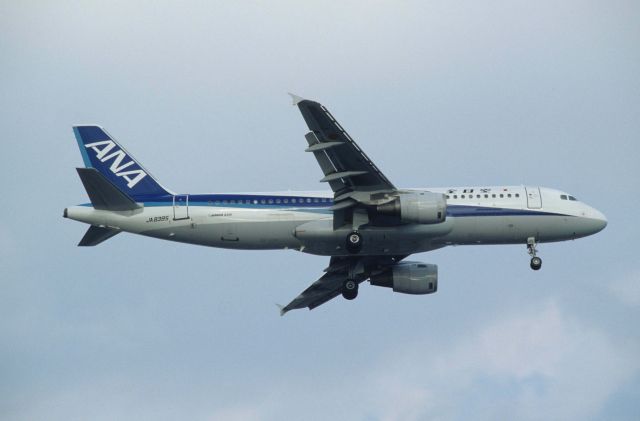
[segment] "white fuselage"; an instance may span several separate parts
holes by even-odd
[[[96,210],[89,205],[70,207],[66,211],[69,218],[90,224],[172,241],[234,249],[296,249],[318,255],[340,255],[348,229],[334,231],[332,223],[332,193],[289,192],[275,193],[220,195],[177,195],[167,203],[145,203],[141,209],[121,212]],[[562,241],[592,235],[606,227],[606,219],[602,213],[567,194],[554,189],[518,186],[505,187],[433,188],[427,190],[446,195],[448,208],[445,222],[437,224],[407,224],[384,227],[364,227],[360,229],[365,239],[365,248],[359,253],[366,255],[401,255],[431,250],[449,245],[478,244],[504,244],[525,243],[531,236],[538,242]]]

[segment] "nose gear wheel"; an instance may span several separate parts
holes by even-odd
[[[539,257],[537,257],[536,241],[534,237],[527,238],[527,247],[528,253],[531,257],[530,265],[531,269],[536,271],[540,269],[542,265],[542,259]]]

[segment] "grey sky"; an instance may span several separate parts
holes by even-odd
[[[0,418],[10,420],[130,419],[261,420],[291,419],[422,420],[511,419],[636,420],[640,411],[640,267],[637,254],[640,111],[640,7],[633,1],[545,1],[498,2],[396,1],[354,2],[108,2],[6,2],[0,6],[0,125],[2,132],[3,217],[0,226]],[[529,269],[525,246],[449,248],[414,257],[440,266],[439,292],[433,296],[413,297],[366,285],[355,302],[335,300],[311,312],[299,311],[280,318],[274,303],[287,303],[321,274],[327,259],[293,252],[238,252],[182,245],[123,234],[95,248],[76,248],[86,226],[62,218],[63,207],[87,201],[74,169],[82,163],[70,126],[77,123],[101,123],[166,186],[180,192],[318,190],[321,174],[312,156],[304,153],[306,125],[285,94],[289,91],[323,102],[392,181],[401,187],[530,184],[564,189],[606,213],[608,228],[593,238],[540,246],[544,267],[538,274]]]

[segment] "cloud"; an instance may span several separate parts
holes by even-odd
[[[582,419],[596,415],[606,403],[608,398],[638,371],[639,365],[633,354],[613,345],[605,334],[564,314],[555,302],[550,302],[525,314],[512,315],[499,320],[476,333],[462,338],[449,349],[416,344],[404,346],[373,372],[369,382],[376,385],[375,411],[379,420],[468,419],[512,419],[527,420],[550,419]]]
[[[247,414],[256,419],[279,419],[289,414],[306,414],[305,419],[326,419],[334,418],[388,421],[451,420],[465,419],[486,420],[502,419],[539,420],[553,419],[578,420],[597,416],[611,397],[639,372],[639,364],[633,352],[615,345],[605,333],[566,314],[555,301],[549,301],[515,313],[507,314],[475,332],[460,337],[446,345],[425,336],[413,343],[395,344],[380,358],[355,370],[349,368],[321,378],[285,378],[262,389],[269,391],[217,413],[230,415],[219,419],[234,419],[236,413]]]
[[[638,372],[638,363],[633,353],[614,345],[606,334],[565,314],[555,302],[548,302],[523,313],[507,315],[469,336],[462,337],[447,346],[429,340],[397,345],[364,372],[336,385],[316,385],[324,397],[339,407],[344,400],[351,402],[346,416],[351,419],[392,420],[472,419],[481,420],[504,419],[532,420],[547,419],[582,419],[597,415],[613,394]],[[288,396],[300,407],[307,406],[314,397],[304,392],[302,388]]]
[[[613,281],[609,285],[609,291],[622,302],[628,305],[635,306],[640,306],[640,270],[634,270],[623,277]]]
[[[72,2],[13,2],[0,17],[0,49],[4,52],[2,128],[6,226],[0,228],[0,335],[0,411],[5,419],[279,419],[447,420],[452,419],[577,419],[622,406],[637,411],[637,383],[622,385],[638,372],[639,336],[634,332],[640,282],[631,251],[640,228],[616,199],[636,186],[638,167],[638,5],[570,2],[464,2],[287,2],[193,2],[167,7],[135,2],[76,4]],[[491,268],[474,251],[450,250],[424,259],[441,262],[449,286],[430,298],[388,297],[348,304],[338,303],[280,320],[271,306],[271,296],[287,298],[306,287],[323,267],[326,258],[213,250],[123,235],[92,250],[74,248],[84,228],[59,217],[63,206],[87,200],[72,168],[82,163],[68,125],[99,120],[165,181],[184,191],[319,188],[316,161],[301,151],[306,124],[284,95],[288,90],[323,101],[386,174],[398,185],[528,182],[572,189],[618,222],[593,239],[544,247],[556,255],[532,285],[522,272]],[[607,260],[629,275],[603,287],[591,288],[607,276]],[[578,270],[563,256],[583,256],[585,248],[596,259]],[[531,298],[561,293],[567,309],[552,301],[540,303]],[[498,289],[518,276],[519,286],[509,292]],[[545,151],[545,170],[540,172],[536,152]],[[528,302],[524,308],[501,310],[513,302]],[[636,195],[628,195],[627,209],[640,202]],[[526,160],[520,152],[536,144]],[[486,287],[477,282],[481,266]]]

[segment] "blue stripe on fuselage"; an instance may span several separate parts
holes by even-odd
[[[188,206],[202,206],[249,209],[311,210],[329,212],[328,208],[333,205],[333,199],[325,197],[314,197],[287,195],[234,194],[194,194],[188,196]],[[503,208],[468,205],[455,205],[449,204],[447,208],[447,216],[452,217],[504,216],[546,216],[553,215],[570,216],[564,214],[527,209]],[[173,206],[173,195],[139,195],[132,198],[148,207]]]
[[[287,195],[247,194],[193,194],[188,196],[188,200],[189,206],[207,206],[228,207],[251,208],[320,208],[327,208],[333,206],[333,199],[325,197],[314,197]],[[168,206],[173,204],[173,195],[138,195],[133,197],[134,201],[150,206]],[[184,197],[188,195],[177,195]]]
[[[501,208],[474,206],[449,205],[447,208],[447,216],[456,217],[466,217],[489,216],[567,216],[567,215],[556,213],[539,211],[527,209]]]

